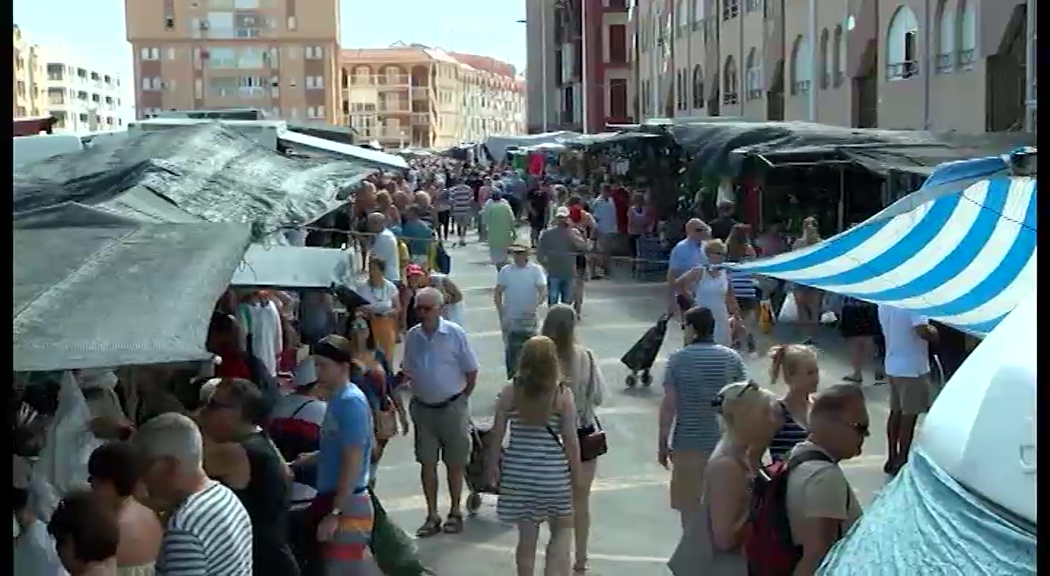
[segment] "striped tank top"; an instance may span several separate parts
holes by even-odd
[[[779,405],[782,411],[783,417],[783,423],[780,429],[774,437],[769,447],[770,456],[775,460],[781,460],[785,459],[794,447],[801,442],[807,439],[809,434],[808,430],[799,424],[793,417],[785,404],[781,401]]]

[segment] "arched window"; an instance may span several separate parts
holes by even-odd
[[[738,101],[738,70],[733,56],[728,56],[725,61],[723,69],[723,99],[725,104],[736,104]]]
[[[941,0],[939,7],[938,28],[937,32],[938,48],[936,63],[936,72],[941,73],[951,72],[955,68],[956,50],[957,16],[953,6],[953,0]]]
[[[760,70],[758,66],[757,48],[752,47],[749,52],[745,61],[745,96],[747,100],[753,100],[761,97],[761,85]]]
[[[846,52],[844,42],[844,32],[841,24],[835,27],[832,54],[834,64],[833,71],[833,85],[837,87],[841,86],[845,79],[846,65]]]
[[[821,31],[820,42],[820,58],[819,63],[820,69],[819,74],[821,89],[828,89],[830,85],[830,79],[832,67],[829,32],[826,28]]]
[[[370,84],[372,80],[371,75],[371,69],[367,66],[359,65],[354,68],[351,82],[356,85],[365,85]]]
[[[908,6],[899,6],[891,18],[888,29],[886,47],[887,79],[900,79],[909,78],[918,74],[918,25],[916,16]]]
[[[692,76],[693,94],[693,109],[703,109],[705,101],[703,72],[700,65],[696,65],[693,70]]]
[[[959,17],[960,17],[959,32],[959,51],[958,64],[961,69],[967,70],[971,69],[976,58],[976,8],[975,3],[971,0],[959,0],[960,4]]]
[[[806,38],[802,35],[798,35],[793,44],[790,63],[791,94],[795,95],[808,93],[810,86],[812,69],[809,60],[809,47]]]

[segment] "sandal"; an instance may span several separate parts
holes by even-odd
[[[424,538],[433,536],[442,532],[442,520],[438,517],[429,517],[421,527],[416,532],[416,538]]]
[[[464,528],[464,521],[461,513],[450,513],[445,522],[443,528],[444,533],[451,534],[461,533]]]
[[[857,375],[851,374],[845,376],[842,378],[844,381],[856,384],[863,384],[863,377]]]
[[[586,562],[578,562],[574,564],[573,569],[574,574],[584,574],[588,571],[588,567]]]

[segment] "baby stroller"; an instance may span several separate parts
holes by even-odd
[[[490,421],[487,426],[472,422],[470,424],[470,431],[472,442],[470,458],[466,468],[466,482],[470,492],[465,503],[468,514],[472,516],[476,515],[482,504],[481,494],[499,494],[499,485],[492,485],[488,477],[488,466],[489,444],[493,436]]]
[[[647,387],[651,385],[652,379],[650,371],[656,359],[665,337],[668,323],[671,317],[670,313],[662,315],[655,325],[646,331],[640,339],[626,352],[621,361],[631,372],[626,379],[626,385],[631,388],[636,385],[638,378],[638,373],[641,372],[641,383]]]

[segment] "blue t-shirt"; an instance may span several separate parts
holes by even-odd
[[[708,263],[701,244],[686,238],[676,244],[673,248],[669,256],[669,270],[679,275],[686,273],[692,269]]]
[[[406,220],[402,225],[401,230],[401,234],[411,255],[416,256],[424,256],[428,254],[429,245],[432,238],[432,232],[430,226],[425,222],[421,220]]]
[[[360,448],[362,452],[361,471],[352,488],[354,492],[366,489],[370,478],[370,458],[373,441],[372,412],[365,394],[355,385],[348,383],[339,393],[328,400],[327,410],[322,424],[316,488],[319,494],[334,494],[337,490],[342,459],[342,450],[347,447]]]

